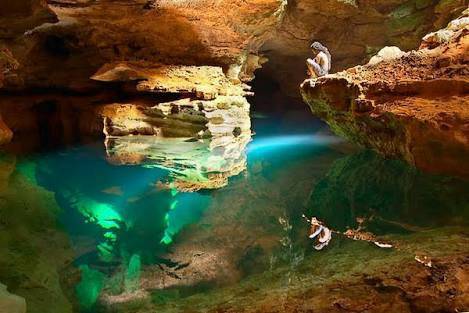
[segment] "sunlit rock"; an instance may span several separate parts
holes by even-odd
[[[234,83],[228,79],[219,67],[173,66],[162,66],[150,68],[120,63],[120,64],[106,66],[93,76],[93,79],[104,81],[129,81],[138,80],[136,88],[139,91],[174,95],[180,98],[177,100],[152,104],[135,101],[134,103],[105,105],[101,111],[104,121],[104,132],[106,136],[146,135],[155,135],[161,137],[179,137],[206,138],[226,135],[237,136],[250,129],[249,112],[249,104],[244,96],[248,94],[248,86],[239,82]]]
[[[466,30],[469,31],[469,9],[467,9],[463,12],[461,17],[452,21],[448,24],[446,28],[438,30],[438,31],[430,33],[423,37],[422,42],[420,48],[429,48],[431,49],[450,42],[457,34],[456,33]]]
[[[170,182],[161,182],[160,187],[189,191],[193,190],[218,188],[226,185],[229,177],[237,175],[246,168],[246,147],[251,138],[249,110],[249,104],[245,98],[247,86],[240,83],[236,84],[227,79],[220,67],[165,66],[151,70],[121,64],[100,71],[93,78],[106,81],[126,80],[138,80],[137,90],[181,95],[182,99],[150,105],[134,103],[105,105],[101,111],[104,121],[103,131],[106,136],[105,142],[109,160],[115,164],[141,163],[170,170],[172,178]],[[183,98],[191,94],[193,98]],[[170,137],[183,139],[167,139]]]
[[[447,22],[454,18],[467,7],[467,3],[461,0],[449,1],[442,0],[436,1],[403,0],[391,1],[386,0],[368,1],[357,1],[349,0],[335,1],[313,0],[297,0],[288,3],[282,22],[276,31],[276,35],[268,40],[260,50],[271,60],[263,66],[263,73],[278,82],[283,92],[295,97],[299,96],[297,87],[304,79],[304,75],[306,71],[305,60],[311,56],[310,44],[314,41],[319,41],[327,47],[332,55],[332,71],[335,72],[357,64],[364,64],[384,46],[396,46],[405,51],[417,48],[422,38],[426,33],[445,26]]]
[[[253,69],[251,56],[256,56],[259,48],[266,39],[270,37],[279,21],[278,12],[283,6],[281,1],[276,0],[246,1],[237,0],[209,1],[157,1],[157,5],[149,5],[147,1],[48,1],[49,9],[43,0],[27,1],[19,0],[15,5],[6,3],[7,8],[14,7],[19,15],[12,14],[10,10],[0,12],[1,25],[9,25],[4,29],[0,28],[0,39],[3,32],[11,33],[13,29],[20,28],[21,32],[16,31],[12,34],[19,41],[7,43],[23,65],[17,72],[22,83],[18,86],[9,85],[9,88],[38,87],[53,87],[58,86],[75,90],[86,90],[99,86],[88,78],[105,64],[116,61],[149,61],[162,64],[199,65],[210,65],[222,67],[226,72],[230,67],[239,68],[234,79],[238,80],[252,78]],[[34,4],[34,13],[23,4],[30,2]],[[55,20],[40,17],[51,13]],[[26,24],[28,27],[17,27],[16,23]]]
[[[118,63],[116,64],[108,64],[104,66],[95,74],[91,78],[95,80],[108,82],[113,81],[138,81],[137,86],[137,91],[144,91],[162,93],[194,94],[197,98],[209,100],[215,98],[219,95],[230,96],[242,96],[247,94],[248,85],[240,83],[234,84],[227,78],[223,72],[221,67],[205,66],[162,65],[156,65],[141,63]]]
[[[379,51],[377,55],[373,56],[368,63],[370,65],[375,65],[385,60],[390,60],[397,59],[406,54],[397,47],[393,46],[391,47],[385,47]]]
[[[306,80],[301,86],[301,92],[304,100],[310,107],[313,113],[326,121],[334,132],[360,145],[372,148],[386,156],[402,158],[411,164],[429,172],[462,176],[469,176],[469,135],[468,131],[469,119],[469,98],[467,94],[469,86],[469,74],[467,70],[467,52],[469,48],[469,36],[465,25],[454,32],[451,39],[436,46],[429,44],[434,49],[424,49],[428,45],[423,42],[423,49],[409,52],[400,57],[365,66],[358,66],[345,71],[317,79]],[[450,25],[463,25],[463,23],[451,23]]]

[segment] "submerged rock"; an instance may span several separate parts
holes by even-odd
[[[17,162],[15,157],[7,157],[0,154],[0,177],[2,181],[0,188],[0,213],[2,220],[0,231],[0,281],[8,286],[9,291],[19,296],[5,295],[5,290],[0,283],[0,313],[25,312],[26,308],[24,298],[28,304],[27,313],[73,313],[72,299],[68,298],[69,294],[61,288],[64,279],[63,272],[72,259],[72,251],[69,240],[65,233],[56,228],[57,219],[60,209],[54,198],[54,194],[37,185],[35,178],[35,164]],[[11,301],[7,310],[3,306],[6,300]]]
[[[25,299],[19,296],[12,294],[7,291],[7,287],[0,283],[0,312],[3,313],[26,313],[26,303]]]
[[[469,90],[469,73],[467,69],[467,52],[469,48],[469,39],[468,30],[464,23],[453,22],[449,25],[461,25],[457,28],[449,26],[453,32],[450,40],[430,49],[423,48],[417,51],[411,51],[397,58],[384,59],[365,66],[358,66],[345,71],[317,79],[307,79],[301,86],[301,93],[305,102],[309,105],[313,113],[326,121],[334,132],[360,145],[372,148],[386,156],[402,158],[411,164],[429,172],[469,177],[469,134],[468,130],[469,120],[469,98],[467,94]],[[468,14],[467,10],[459,20],[465,19]]]
[[[469,187],[468,183],[458,178],[441,177],[427,174],[416,169],[399,160],[387,160],[372,151],[365,151],[336,160],[331,166],[328,173],[314,187],[311,194],[306,215],[315,216],[335,231],[349,234],[352,239],[356,234],[358,239],[387,242],[381,236],[388,233],[408,233],[419,232],[448,225],[459,225],[465,228],[469,212],[469,195],[464,191]],[[364,233],[368,232],[371,237]]]

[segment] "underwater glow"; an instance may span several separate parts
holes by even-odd
[[[112,205],[106,203],[102,203],[83,197],[76,204],[76,206],[81,213],[87,218],[89,222],[95,223],[105,229],[120,228],[119,222],[122,222],[123,220],[121,216]]]
[[[173,200],[170,205],[170,210],[165,214],[164,219],[166,226],[163,237],[159,242],[166,245],[173,243],[173,236],[176,234],[187,225],[196,221],[200,218],[203,212],[208,206],[210,203],[210,196],[193,193],[178,193],[178,199]]]
[[[104,278],[104,274],[96,270],[91,269],[88,265],[83,265],[79,267],[81,274],[81,279],[80,283],[76,287],[76,294],[79,301],[80,305],[83,309],[89,309],[94,306],[98,298],[100,293],[103,286]]]
[[[73,202],[73,206],[86,218],[86,222],[95,224],[106,230],[103,235],[103,241],[98,243],[97,249],[100,259],[106,262],[110,262],[113,258],[113,254],[114,246],[117,240],[117,235],[113,232],[120,228],[124,221],[121,215],[119,214],[114,206],[110,204],[98,202],[92,199],[82,196],[77,195],[73,197],[69,196],[69,197]]]
[[[141,269],[141,260],[140,255],[136,254],[134,254],[130,259],[127,269],[127,270],[124,283],[125,289],[128,292],[133,292],[137,290],[139,286]]]

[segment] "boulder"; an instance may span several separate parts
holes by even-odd
[[[0,283],[0,313],[26,313],[26,303],[25,299],[19,296],[9,293],[6,286]]]

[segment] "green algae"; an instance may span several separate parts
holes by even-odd
[[[127,292],[133,292],[137,290],[138,290],[140,284],[141,266],[142,266],[140,256],[141,255],[135,254],[130,258],[126,272],[124,284],[126,293]]]
[[[31,162],[24,166],[13,157],[3,156],[0,162],[0,175],[2,179],[0,189],[0,281],[8,286],[9,290],[25,298],[29,313],[67,313],[72,312],[72,306],[61,286],[61,273],[72,257],[72,251],[67,237],[57,226],[57,216],[61,210],[54,198],[53,194],[41,187],[36,185],[32,175],[35,165]]]
[[[104,278],[104,274],[96,270],[92,269],[87,265],[83,265],[79,267],[81,274],[81,279],[79,283],[76,287],[76,295],[82,309],[89,310],[95,305],[98,298],[103,287]]]

